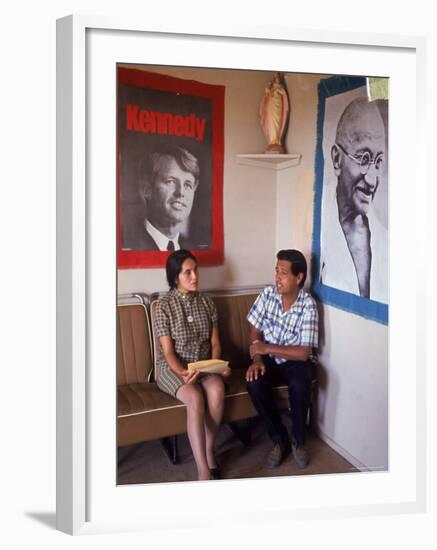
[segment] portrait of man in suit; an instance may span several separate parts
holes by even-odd
[[[148,250],[171,251],[183,248],[193,248],[193,244],[189,238],[189,225],[195,194],[199,184],[200,170],[198,159],[188,150],[177,145],[167,143],[156,147],[142,157],[139,164],[139,194],[144,204],[144,216],[137,224],[132,224],[125,236],[125,245],[134,250]]]

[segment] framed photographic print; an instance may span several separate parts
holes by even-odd
[[[57,186],[57,271],[57,529],[73,534],[113,531],[215,526],[262,518],[266,521],[417,511],[424,510],[426,485],[424,411],[420,406],[406,412],[405,401],[424,402],[424,352],[420,330],[410,339],[412,327],[421,328],[416,317],[424,306],[414,292],[406,304],[403,284],[396,275],[404,269],[404,250],[416,249],[422,222],[410,203],[424,204],[423,162],[407,163],[413,142],[420,157],[423,115],[420,98],[424,77],[424,41],[418,38],[267,29],[239,30],[162,28],[142,22],[71,16],[58,21],[57,54]],[[212,175],[203,208],[212,213],[211,228],[202,229],[198,248],[201,277],[205,290],[261,286],[273,282],[277,249],[300,248],[312,265],[313,281],[321,277],[312,253],[317,211],[317,156],[321,142],[317,127],[320,83],[344,75],[358,79],[373,76],[389,79],[388,141],[390,182],[396,182],[388,197],[389,267],[387,300],[375,301],[390,309],[389,325],[383,318],[321,298],[321,335],[319,347],[322,375],[319,386],[317,421],[320,439],[360,470],[359,475],[290,476],[205,482],[117,484],[117,311],[118,295],[166,291],[164,261],[171,249],[154,251],[124,243],[124,219],[139,187],[143,168],[141,154],[126,162],[124,145],[142,135],[147,150],[147,132],[164,112],[183,149],[206,135],[204,120],[216,120],[209,146],[189,153],[203,158],[200,172]],[[277,71],[284,75],[290,98],[290,120],[286,142],[287,151],[302,160],[292,167],[278,155],[268,159],[259,119],[259,107],[266,85]],[[361,171],[374,175],[381,151],[351,151],[337,138],[333,158],[343,155]],[[193,105],[171,111],[165,95],[176,79],[193,81],[184,92]],[[149,79],[134,82],[129,93],[118,87],[137,71],[148,72]],[[187,192],[200,191],[193,175],[184,175]],[[127,198],[121,188],[130,171],[138,170],[138,177],[132,177]],[[326,94],[326,115],[344,107],[339,98],[330,108]],[[191,232],[187,221],[176,231],[182,236]],[[369,435],[379,423],[377,441],[370,443]],[[253,165],[239,163],[239,154],[254,161]],[[241,87],[238,73],[244,71],[247,86]],[[339,279],[328,288],[343,292]],[[207,82],[198,77],[202,70],[210,71]],[[423,266],[422,248],[417,247],[418,263]],[[354,299],[373,300],[347,291]],[[405,447],[405,431],[414,443]],[[406,210],[410,211],[408,227],[403,221]],[[411,284],[418,289],[415,272]],[[167,181],[176,188],[174,176]],[[148,185],[142,187],[147,201]],[[126,136],[120,131],[124,120]]]

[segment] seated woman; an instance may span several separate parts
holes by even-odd
[[[172,253],[167,259],[166,274],[170,290],[157,304],[155,327],[162,351],[157,361],[156,383],[161,390],[175,397],[185,404],[187,409],[187,432],[200,480],[221,478],[214,454],[214,441],[223,415],[224,401],[224,387],[223,376],[228,376],[232,370],[227,369],[224,375],[214,374],[202,374],[198,371],[187,371],[187,364],[195,361],[220,358],[221,351],[219,337],[217,312],[213,301],[207,296],[197,292],[199,278],[196,259],[191,252],[182,249]]]

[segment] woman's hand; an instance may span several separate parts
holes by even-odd
[[[228,365],[221,374],[222,377],[225,378],[229,378],[232,373],[232,370]]]
[[[198,379],[200,374],[198,370],[189,370],[187,369],[180,375],[183,380],[185,384],[194,384]]]

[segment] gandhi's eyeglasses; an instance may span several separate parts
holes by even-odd
[[[362,153],[360,153],[353,155],[347,152],[338,142],[336,145],[352,160],[356,163],[360,165],[361,174],[365,175],[369,170],[371,165],[374,164],[376,171],[380,169],[383,162],[383,153],[378,153],[373,159],[370,153],[366,151]]]

